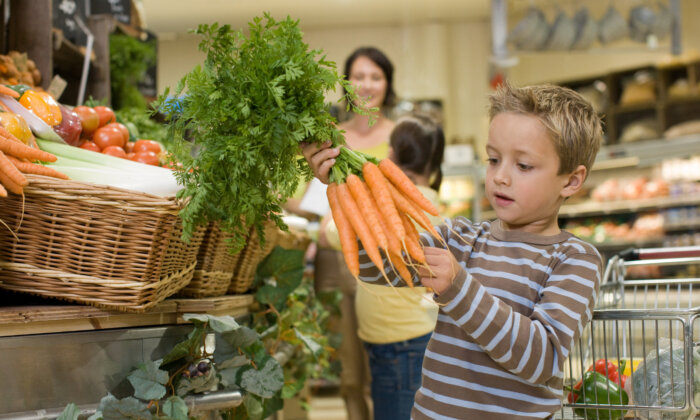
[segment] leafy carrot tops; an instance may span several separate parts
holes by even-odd
[[[347,87],[351,99],[355,98],[353,88],[336,71],[335,63],[326,60],[320,50],[308,50],[308,45],[303,42],[298,22],[289,18],[278,22],[266,14],[249,23],[248,34],[233,30],[227,25],[201,25],[193,32],[204,37],[198,48],[207,55],[205,62],[184,76],[172,94],[179,96],[177,108],[167,106],[171,101],[169,89],[159,98],[158,107],[166,116],[172,142],[169,148],[183,165],[176,171],[178,182],[185,186],[178,196],[187,204],[181,212],[185,238],[189,237],[197,226],[216,220],[220,221],[223,229],[235,234],[234,250],[242,247],[249,227],[254,226],[263,234],[263,221],[271,219],[281,226],[281,206],[296,190],[300,179],[311,176],[307,164],[298,158],[300,141],[321,142],[331,139],[335,145],[345,144],[325,101],[325,93],[340,84]]]

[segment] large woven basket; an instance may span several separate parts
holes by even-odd
[[[239,259],[233,276],[228,289],[227,294],[243,294],[249,290],[254,280],[256,270],[258,265],[272,250],[276,246],[279,236],[280,231],[274,222],[268,221],[264,226],[265,243],[261,244],[259,236],[253,227],[252,228],[245,246],[240,252]]]
[[[1,201],[0,217],[16,234],[17,238],[5,227],[0,228],[0,287],[6,289],[124,311],[141,312],[180,290],[189,283],[196,265],[196,255],[205,229],[199,230],[188,244],[180,239],[181,227],[176,200],[117,188],[29,175],[30,185],[25,188],[25,198],[12,194]]]
[[[231,282],[241,252],[231,254],[229,240],[233,238],[233,234],[221,230],[218,222],[212,222],[208,226],[198,253],[196,266],[191,282],[177,294],[192,297],[212,297],[225,295]]]

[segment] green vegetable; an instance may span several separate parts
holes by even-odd
[[[155,40],[143,42],[136,38],[124,34],[114,33],[109,36],[110,60],[110,80],[112,105],[115,110],[127,107],[146,108],[146,100],[139,90],[137,85],[144,77],[148,68],[156,59],[156,53]]]
[[[247,37],[242,31],[234,31],[227,25],[201,25],[194,32],[204,38],[198,47],[206,54],[205,63],[185,75],[174,91],[177,100],[173,100],[168,89],[159,99],[157,109],[167,117],[172,141],[168,148],[182,164],[175,175],[184,188],[178,195],[188,203],[180,214],[183,221],[183,239],[187,240],[197,227],[218,219],[223,230],[234,233],[233,251],[242,248],[250,226],[255,226],[259,235],[264,238],[263,223],[270,218],[281,228],[286,228],[281,218],[282,205],[297,189],[300,180],[311,178],[310,170],[300,154],[299,142],[322,142],[330,139],[336,145],[345,144],[325,101],[325,93],[341,83],[349,92],[348,105],[356,98],[352,86],[337,73],[335,63],[326,60],[319,50],[308,50],[297,22],[289,18],[278,22],[266,13],[264,20],[258,16],[249,25]]]
[[[581,403],[597,405],[620,405],[625,406],[630,402],[627,393],[616,384],[597,371],[587,371],[583,376],[581,389],[574,392],[579,395],[574,403]],[[614,420],[622,418],[627,411],[627,408],[613,409],[579,408],[574,407],[575,414],[590,419],[597,419]]]

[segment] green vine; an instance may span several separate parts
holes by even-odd
[[[283,400],[296,396],[303,387],[307,379],[323,375],[328,367],[332,350],[324,333],[329,313],[313,293],[312,278],[304,274],[303,251],[288,250],[278,246],[259,264],[254,282],[256,303],[252,310],[254,317],[250,326],[240,325],[232,316],[214,316],[206,314],[184,314],[183,319],[194,324],[186,339],[176,345],[162,359],[141,363],[126,377],[133,388],[133,395],[119,399],[110,393],[101,400],[98,410],[88,420],[111,419],[159,419],[188,420],[191,415],[183,397],[218,390],[240,390],[244,399],[239,406],[219,413],[223,419],[240,420],[262,420],[283,407]],[[77,420],[80,409],[71,402],[61,414],[58,420]],[[292,354],[287,363],[282,366],[274,356],[283,349]],[[213,348],[206,347],[205,338],[212,333],[215,339]]]

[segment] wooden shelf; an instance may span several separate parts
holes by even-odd
[[[222,315],[241,316],[249,313],[249,308],[254,301],[253,294],[194,299],[174,298],[167,299],[144,313],[128,313],[75,304],[50,304],[48,300],[45,305],[6,306],[0,307],[0,337],[61,332],[100,330],[104,329],[170,325],[187,323],[181,317],[186,313],[206,313],[212,315]]]

